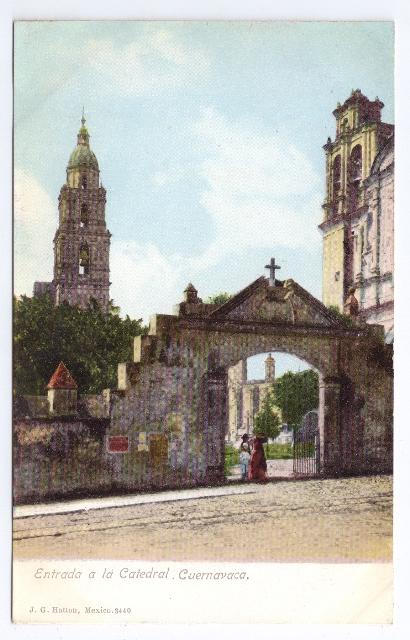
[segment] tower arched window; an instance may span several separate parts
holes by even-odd
[[[86,175],[83,174],[81,177],[81,185],[82,189],[86,189],[87,187],[87,179]]]
[[[350,156],[349,167],[349,181],[352,182],[360,181],[362,178],[362,148],[360,144],[357,144],[353,149]]]
[[[86,275],[89,273],[90,263],[90,255],[89,248],[87,243],[83,243],[80,247],[79,254],[79,275]]]
[[[341,159],[340,155],[337,155],[334,160],[333,165],[332,171],[333,189],[333,197],[335,198],[339,195],[341,188]]]
[[[349,194],[350,208],[354,210],[357,206],[360,183],[362,178],[362,148],[360,144],[354,146],[349,159],[348,174]]]
[[[81,204],[80,218],[80,227],[84,227],[88,225],[88,207],[86,203],[82,203],[84,204]]]

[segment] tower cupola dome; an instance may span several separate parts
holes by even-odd
[[[97,158],[94,153],[90,148],[89,143],[89,134],[85,124],[85,118],[83,113],[81,124],[77,137],[77,145],[70,156],[67,169],[84,168],[91,168],[97,170],[99,170]]]

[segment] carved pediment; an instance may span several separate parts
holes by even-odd
[[[306,326],[331,327],[343,326],[341,321],[319,301],[291,279],[282,282],[277,280],[275,286],[270,286],[268,279],[261,277],[212,312],[209,317],[215,320],[226,320],[252,322],[262,322]]]

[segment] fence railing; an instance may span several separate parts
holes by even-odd
[[[310,435],[307,437],[304,433],[297,432],[294,434],[293,457],[293,471],[296,476],[314,476],[320,474],[320,442],[318,434],[314,436]]]

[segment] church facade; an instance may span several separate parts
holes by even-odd
[[[241,360],[235,365],[228,369],[228,429],[227,440],[234,443],[245,433],[252,435],[253,430],[254,418],[260,409],[265,398],[269,392],[272,392],[275,379],[275,360],[270,353],[265,360],[265,378],[262,380],[247,380],[247,360]],[[280,413],[279,409],[276,410]]]
[[[109,252],[111,235],[106,226],[105,216],[106,192],[100,181],[100,173],[97,159],[90,147],[88,130],[83,115],[77,139],[77,144],[69,159],[66,172],[66,181],[60,190],[59,201],[59,224],[54,237],[54,276],[52,282],[34,282],[34,295],[39,295],[47,292],[51,295],[56,305],[66,302],[84,308],[94,299],[106,312],[109,305]]]
[[[384,325],[386,342],[391,342],[393,334],[393,282],[394,126],[381,121],[381,111],[384,105],[377,97],[373,102],[356,89],[343,104],[339,103],[333,113],[336,120],[336,133],[334,141],[329,138],[324,148],[326,155],[326,193],[323,207],[324,217],[320,227],[323,234],[323,301],[326,306],[332,305],[343,311],[346,300],[352,293],[357,298],[359,315],[369,323]]]

